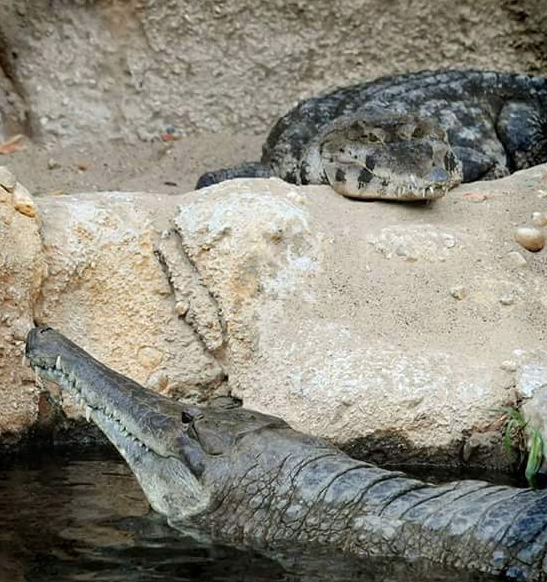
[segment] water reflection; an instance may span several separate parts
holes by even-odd
[[[315,582],[319,581],[338,582],[352,581],[369,582],[419,582],[443,580],[454,582],[472,582],[488,578],[442,571],[425,564],[407,564],[393,560],[363,562],[326,556],[305,556],[288,550],[267,558],[248,550],[226,547],[174,531],[163,523],[160,517],[151,512],[136,482],[124,462],[112,453],[86,451],[79,454],[41,454],[29,460],[19,460],[0,469],[0,582],[177,582],[182,581],[225,582]]]

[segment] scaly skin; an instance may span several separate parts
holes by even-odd
[[[429,177],[437,176],[437,195],[455,185],[463,178],[464,182],[502,177],[512,172],[547,161],[547,79],[522,75],[469,70],[423,72],[384,78],[339,89],[330,93],[304,100],[280,119],[272,129],[263,147],[261,176],[268,172],[292,183],[327,183],[342,194],[355,197],[375,197],[397,198],[397,189],[413,189],[407,178],[412,172],[421,179],[419,186],[423,191],[436,182]],[[351,125],[356,119],[374,124],[380,115],[381,122],[403,118],[427,119],[444,129],[450,149],[463,168],[463,176],[459,175],[450,154],[447,163],[426,161],[435,154],[426,146],[440,143],[435,136],[416,143],[401,136],[389,138],[399,144],[392,156],[379,161],[381,178],[375,183],[351,180],[351,175],[368,166],[366,156],[377,157],[382,150],[374,150],[366,135],[356,140],[364,146],[348,176],[347,160],[334,159],[334,163],[341,171],[340,180],[335,180],[336,170],[328,171],[328,165],[333,163],[331,152],[324,152],[325,142],[331,141],[332,127],[336,127],[339,152],[356,141],[350,137]],[[259,166],[255,164],[208,173],[201,177],[197,187],[235,177],[254,177]],[[414,166],[404,162],[409,157],[417,161]],[[444,181],[440,178],[442,169],[448,174]],[[384,194],[388,183],[392,184],[390,193]]]
[[[26,354],[35,370],[43,377],[56,382],[87,405],[87,413],[123,455],[136,476],[153,508],[166,516],[173,527],[192,524],[222,540],[271,549],[277,547],[337,551],[356,557],[387,556],[428,560],[446,566],[533,581],[547,580],[547,493],[490,484],[479,481],[461,481],[435,486],[352,459],[321,439],[292,430],[282,419],[239,408],[229,410],[185,405],[156,394],[104,366],[52,328],[38,328],[29,332]]]

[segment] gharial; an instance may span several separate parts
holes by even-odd
[[[436,199],[459,183],[496,178],[547,161],[547,78],[524,75],[470,70],[427,71],[383,78],[338,89],[330,93],[304,100],[277,121],[264,144],[261,162],[248,162],[236,167],[205,173],[198,180],[196,189],[236,177],[279,177],[294,184],[330,184],[337,192],[352,198],[410,200]]]
[[[353,459],[321,439],[295,431],[281,419],[242,408],[218,409],[180,403],[150,391],[100,363],[64,336],[51,328],[34,328],[27,337],[26,355],[39,375],[58,384],[86,406],[86,416],[96,424],[120,452],[135,475],[153,509],[167,517],[168,523],[178,529],[190,523],[221,540],[267,548],[283,546],[308,550],[323,548],[361,559],[372,556],[395,556],[410,559],[425,559],[445,566],[504,575],[516,580],[547,581],[547,492],[493,485],[483,481],[465,480],[436,486]]]

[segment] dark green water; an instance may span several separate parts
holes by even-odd
[[[463,582],[494,580],[488,578],[442,571],[435,567],[417,564],[409,565],[392,560],[359,562],[333,556],[305,556],[295,553],[266,557],[252,551],[227,547],[179,533],[166,526],[158,516],[151,512],[135,480],[122,460],[113,453],[86,451],[78,453],[37,453],[30,459],[17,460],[0,466],[0,582],[171,582],[190,581],[213,582],[260,582],[264,581],[309,582],[321,581],[404,582],[446,581]]]

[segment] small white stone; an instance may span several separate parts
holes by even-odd
[[[13,193],[16,183],[16,179],[12,172],[5,166],[0,166],[0,185],[6,190]]]
[[[532,252],[540,251],[545,246],[545,234],[539,229],[535,227],[520,227],[515,230],[514,236],[516,241],[523,247]]]
[[[543,227],[547,225],[547,213],[537,212],[533,212],[532,215],[532,222],[535,226],[539,227]]]
[[[507,254],[508,258],[513,262],[515,266],[523,267],[527,265],[527,261],[526,260],[520,252],[516,251],[512,251]]]
[[[467,289],[462,285],[458,285],[450,288],[450,295],[456,299],[461,300],[467,295]]]
[[[518,364],[515,362],[511,360],[506,360],[501,363],[500,368],[505,371],[510,372],[515,372],[518,368]]]
[[[49,170],[52,170],[60,167],[60,164],[53,158],[49,158],[47,162],[47,166]]]
[[[445,247],[448,248],[452,248],[455,246],[456,242],[453,236],[447,236],[444,241]]]
[[[499,302],[503,305],[508,306],[514,304],[515,300],[515,298],[511,295],[505,295],[499,298]]]

